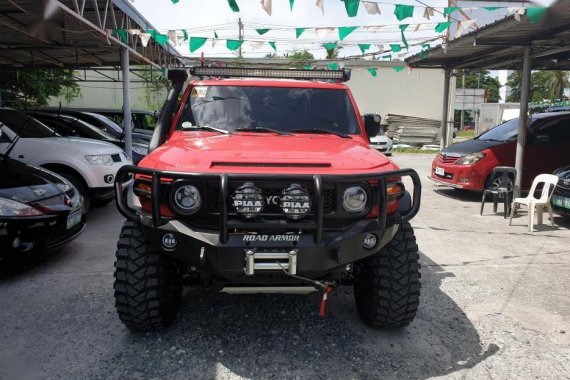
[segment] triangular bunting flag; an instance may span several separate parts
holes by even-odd
[[[143,47],[147,47],[149,41],[151,37],[151,35],[150,34],[145,32],[141,32],[139,35],[140,40]]]
[[[236,1],[237,0],[227,0],[228,2],[228,4],[233,12],[240,12],[240,9]]]
[[[258,34],[261,35],[265,34],[269,31],[271,30],[269,29],[255,29]]]
[[[528,7],[527,10],[527,15],[530,20],[531,23],[534,24],[538,23],[547,10],[547,8],[543,7]]]
[[[315,32],[317,37],[322,38],[335,31],[335,28],[326,27],[324,28],[315,28]]]
[[[294,1],[296,0],[289,0],[290,10],[292,11],[294,5]]]
[[[407,51],[409,48],[409,46],[404,34],[404,32],[409,25],[410,24],[403,24],[399,26],[399,27],[401,31],[401,35],[402,41]]]
[[[401,49],[401,45],[397,44],[392,44],[388,45],[390,46],[392,52],[399,52],[403,49]]]
[[[458,38],[466,31],[474,25],[477,21],[478,20],[464,20],[459,22],[457,28],[455,37]]]
[[[437,33],[441,33],[447,29],[448,29],[451,24],[451,22],[441,22],[436,25],[435,30]]]
[[[395,9],[394,13],[399,21],[401,21],[409,17],[412,17],[413,15],[414,10],[414,6],[397,4],[395,7]]]
[[[359,49],[360,49],[363,54],[370,48],[371,44],[358,44]]]
[[[226,40],[226,46],[229,50],[233,51],[238,50],[241,46],[243,42],[243,40],[237,40],[230,39]]]
[[[376,14],[381,15],[381,13],[378,3],[369,1],[362,1],[362,3],[364,7],[368,14]]]
[[[428,20],[429,20],[431,19],[429,18],[434,16],[434,8],[427,6],[426,7],[424,11],[423,17]]]
[[[330,63],[326,65],[330,70],[338,70],[339,66],[337,63]]]
[[[350,17],[354,17],[357,15],[360,2],[360,0],[343,0],[345,4],[345,8],[348,16]]]
[[[197,50],[203,46],[206,43],[207,39],[208,38],[202,37],[191,37],[190,39],[189,46],[190,52],[193,52]]]
[[[276,51],[277,50],[276,45],[276,43],[271,41],[267,43]]]
[[[372,76],[373,77],[377,77],[377,68],[367,68],[367,70]]]
[[[338,29],[339,35],[339,39],[342,41],[351,33],[358,28],[356,27],[339,27]]]
[[[305,30],[305,28],[297,28],[295,29],[296,33],[296,38],[299,38]]]
[[[263,41],[248,41],[249,46],[253,49],[256,50],[257,50],[263,46],[265,42]]]
[[[263,9],[267,14],[271,16],[272,14],[272,0],[261,0],[260,2]]]
[[[444,16],[447,16],[453,13],[453,12],[463,9],[460,7],[445,7],[444,10]]]
[[[320,8],[322,12],[323,16],[324,14],[324,0],[316,0],[316,6]]]

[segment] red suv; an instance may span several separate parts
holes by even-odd
[[[438,183],[461,189],[472,190],[484,190],[491,172],[496,166],[514,166],[519,119],[517,118],[495,127],[472,139],[448,146],[440,153],[436,157],[432,162],[431,179]],[[570,113],[545,113],[533,115],[527,131],[522,184],[523,189],[528,190],[535,176],[542,173],[551,173],[557,168],[570,163]]]

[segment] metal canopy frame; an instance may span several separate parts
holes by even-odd
[[[442,149],[448,145],[448,128],[447,117],[449,109],[449,98],[450,80],[453,69],[469,69],[522,70],[521,102],[515,162],[517,174],[514,192],[515,197],[520,197],[524,165],[524,153],[526,141],[526,128],[529,122],[530,75],[532,70],[570,70],[570,0],[559,0],[549,8],[540,22],[533,24],[528,17],[524,16],[518,22],[514,16],[509,16],[431,50],[408,58],[406,62],[411,68],[436,68],[445,70],[443,117],[440,132]]]

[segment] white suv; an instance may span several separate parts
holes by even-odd
[[[33,118],[13,109],[0,107],[0,127],[3,132],[0,138],[0,152],[6,152],[9,148],[11,157],[33,166],[41,166],[63,176],[69,180],[85,198],[85,209],[89,207],[90,202],[101,204],[109,202],[114,196],[114,181],[117,170],[124,165],[132,165],[131,161],[121,149],[110,143],[84,138],[78,138],[60,137],[50,128]]]

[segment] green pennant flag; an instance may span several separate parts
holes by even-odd
[[[394,13],[399,21],[401,21],[409,17],[412,17],[413,15],[414,10],[414,6],[397,4],[395,7],[395,9]]]
[[[339,66],[337,63],[330,63],[326,65],[329,69],[334,70],[338,70]]]
[[[435,30],[436,32],[441,33],[447,29],[448,29],[451,24],[451,22],[441,22],[436,25]]]
[[[528,7],[526,11],[526,13],[531,23],[534,24],[538,23],[546,11],[548,9],[545,7]]]
[[[200,37],[192,37],[191,36],[189,45],[190,51],[191,52],[193,52],[199,49],[206,43],[207,39],[208,38]]]
[[[163,77],[166,77],[167,73],[167,71],[166,67],[162,66],[161,67],[161,75],[162,73]]]
[[[444,10],[444,16],[447,16],[458,10],[463,9],[460,7],[445,7]]]
[[[228,0],[228,4],[233,12],[239,12],[240,10],[240,9],[236,1],[237,0]]]
[[[265,34],[271,29],[255,29],[258,34],[261,35]]]
[[[313,68],[313,66],[311,65],[304,65],[302,68],[305,70],[312,70]]]
[[[295,29],[296,33],[296,38],[299,38],[305,30],[305,28],[297,28]]]
[[[360,49],[363,54],[370,48],[371,44],[358,44],[359,49]]]
[[[339,34],[339,38],[341,41],[345,38],[351,33],[358,28],[356,27],[339,27],[338,30]]]
[[[113,29],[112,31],[112,35],[115,37],[119,38],[119,40],[125,44],[128,44],[128,32],[124,29]]]
[[[343,0],[345,4],[345,8],[348,16],[350,17],[354,17],[357,15],[360,2],[360,0]]]
[[[184,41],[188,40],[189,37],[187,32],[186,30],[182,30],[183,34],[183,39]]]
[[[401,31],[401,35],[402,41],[407,51],[409,48],[409,46],[404,34],[404,32],[409,25],[410,24],[403,24],[399,26],[399,27]]]
[[[172,0],[170,1],[174,4],[176,4],[180,1],[178,0]]]
[[[226,40],[226,45],[229,50],[233,51],[238,50],[241,46],[243,42],[243,40],[235,40],[230,39]]]
[[[381,58],[385,59],[389,59],[392,60],[392,54],[385,54],[387,55],[383,55]]]
[[[420,51],[419,56],[420,60],[423,60],[425,56],[425,55],[424,51]]]
[[[373,77],[377,77],[377,68],[367,68],[367,70],[372,76]]]
[[[390,47],[392,52],[400,52],[402,50],[401,45],[397,44],[391,44],[389,45]]]
[[[332,43],[327,43],[323,44],[323,47],[328,50],[330,50],[334,49],[338,47],[338,44],[335,42],[330,42]]]
[[[146,32],[150,34],[156,42],[158,44],[162,46],[166,44],[168,41],[168,37],[169,36],[158,33],[156,30],[147,30]]]
[[[404,67],[402,66],[396,66],[392,68],[397,72],[400,72],[404,70]]]
[[[484,7],[482,8],[488,11],[495,11],[502,8],[500,7]]]
[[[290,10],[292,11],[294,5],[294,1],[296,0],[289,0]]]
[[[422,43],[421,46],[422,49],[426,49],[427,51],[431,50],[431,46],[427,43]]]
[[[271,41],[267,43],[276,51],[277,50],[276,45],[276,43]]]

